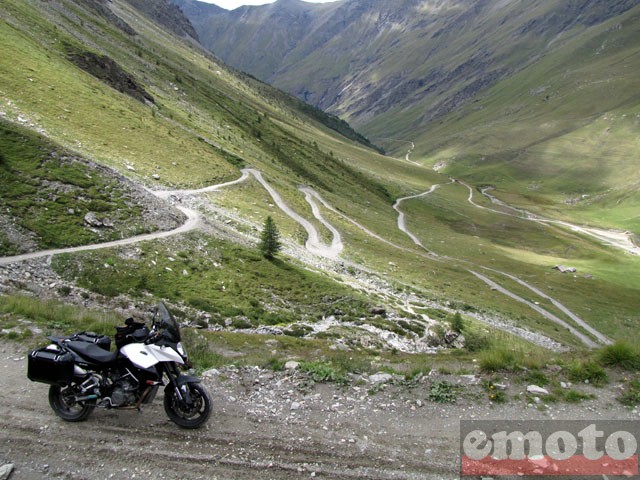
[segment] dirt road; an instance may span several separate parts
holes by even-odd
[[[10,480],[61,479],[225,479],[452,479],[457,478],[459,419],[588,419],[592,418],[639,419],[638,410],[625,409],[612,398],[615,388],[596,392],[600,398],[580,405],[552,404],[543,411],[519,399],[500,406],[490,404],[479,386],[467,385],[455,405],[441,405],[427,399],[431,379],[412,388],[391,385],[374,393],[369,385],[355,383],[348,387],[320,384],[311,387],[295,372],[273,372],[250,368],[224,370],[204,380],[214,399],[214,412],[206,428],[195,431],[181,430],[168,421],[163,411],[160,392],[153,405],[140,412],[96,410],[88,421],[78,424],[66,423],[54,416],[47,403],[47,386],[27,381],[25,351],[12,344],[0,343],[0,465],[11,462],[15,468]],[[517,396],[524,386],[510,385],[509,398]]]

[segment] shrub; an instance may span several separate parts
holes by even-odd
[[[456,313],[451,321],[451,328],[454,332],[461,333],[464,329],[464,322],[462,317],[460,313]]]
[[[516,370],[522,367],[524,360],[524,353],[519,350],[508,349],[503,347],[494,347],[481,353],[479,359],[479,365],[481,370],[485,372],[494,372],[504,370]]]
[[[623,341],[619,341],[614,344],[607,346],[600,350],[598,354],[598,358],[601,364],[611,367],[618,367],[626,370],[633,371],[640,369],[640,348]]]
[[[184,343],[189,358],[197,370],[202,371],[211,368],[222,366],[225,362],[225,358],[221,355],[214,352],[210,349],[209,343],[205,336],[201,335],[190,329],[182,329],[182,340]]]
[[[600,365],[593,361],[587,360],[589,361],[575,361],[570,364],[568,368],[568,378],[574,382],[583,382],[590,383],[596,386],[602,386],[608,382],[608,377],[606,372]]]
[[[465,341],[465,349],[470,352],[477,352],[489,349],[492,345],[492,341],[489,335],[482,333],[468,331],[464,333]]]
[[[281,359],[276,357],[272,357],[264,364],[263,368],[266,368],[275,371],[283,371],[284,369],[285,364],[284,360]]]
[[[314,382],[328,382],[347,383],[347,380],[346,376],[339,372],[329,364],[321,362],[302,362],[299,367],[301,371],[306,372]]]
[[[457,399],[458,394],[460,387],[449,383],[445,381],[440,381],[432,384],[430,389],[428,398],[432,401],[438,403],[455,403]]]

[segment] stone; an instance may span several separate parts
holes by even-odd
[[[391,374],[385,373],[376,373],[378,374],[371,375],[369,378],[369,382],[374,385],[388,383],[393,380],[393,376]]]
[[[300,410],[301,406],[302,405],[298,402],[292,402],[290,406],[290,410],[295,411]]]
[[[14,468],[14,464],[5,464],[1,466],[0,467],[0,480],[7,480],[11,474]]]
[[[299,367],[299,362],[295,361],[287,361],[284,366],[285,370],[297,370]]]
[[[98,218],[94,212],[89,212],[85,215],[84,220],[84,222],[88,225],[92,227],[98,227],[98,228],[103,226],[103,222],[99,219]]]
[[[549,392],[545,389],[536,385],[531,385],[527,386],[527,393],[531,393],[529,394],[544,396],[549,395]]]
[[[507,390],[507,385],[505,384],[498,383],[494,383],[493,385],[496,390],[505,391]]]
[[[383,307],[377,306],[379,307],[374,307],[370,309],[370,313],[374,315],[377,315],[386,316],[386,309]]]
[[[215,369],[206,370],[208,371],[203,372],[202,376],[205,377],[211,378],[212,377],[216,377],[220,375],[220,371],[214,368]]]

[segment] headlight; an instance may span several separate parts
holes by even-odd
[[[181,342],[178,342],[177,345],[177,350],[180,355],[185,359],[187,358],[187,354]]]

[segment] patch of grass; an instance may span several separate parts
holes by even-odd
[[[17,295],[0,296],[0,313],[21,317],[32,321],[40,327],[55,330],[62,330],[66,332],[79,331],[92,331],[99,334],[113,335],[115,331],[115,326],[121,324],[123,320],[120,316],[112,313],[97,311],[69,305],[65,305],[53,300],[44,301],[37,298]]]
[[[33,237],[39,248],[65,247],[118,239],[126,236],[153,231],[151,227],[145,227],[142,216],[143,208],[132,202],[121,180],[94,166],[34,133],[1,120],[0,125],[0,148],[5,159],[0,163],[0,179],[4,188],[0,197],[0,207],[25,235]],[[110,218],[114,228],[90,229],[84,224],[84,216],[92,211],[102,218]],[[10,242],[7,236],[3,235],[0,242],[0,254],[9,255],[21,250],[21,245]]]
[[[196,331],[191,329],[182,329],[181,332],[186,351],[190,359],[197,371],[201,372],[211,368],[219,367],[228,363],[227,359],[217,353],[212,349],[206,336],[200,334]]]
[[[564,401],[568,403],[580,403],[584,401],[594,399],[595,397],[594,395],[578,391],[573,389],[567,390],[562,390],[559,394]]]
[[[286,363],[283,359],[276,357],[271,357],[264,363],[263,368],[269,369],[276,372],[283,371]]]
[[[144,299],[148,294],[176,303],[183,302],[211,314],[213,323],[223,324],[226,319],[232,319],[237,328],[248,328],[259,325],[286,325],[302,321],[311,322],[340,310],[346,315],[358,318],[368,316],[369,302],[364,295],[323,275],[306,270],[277,259],[273,261],[266,260],[256,250],[233,244],[195,232],[174,239],[141,243],[135,259],[127,254],[128,248],[109,249],[72,255],[55,256],[51,266],[64,278],[94,292],[113,297],[122,294]],[[307,330],[303,328],[293,328],[291,335],[303,335]],[[175,255],[176,250],[183,251],[184,255]]]
[[[608,383],[608,377],[607,373],[602,366],[592,360],[586,360],[582,361],[578,360],[574,360],[567,366],[567,377],[573,382],[589,383],[595,386],[603,386]]]
[[[489,380],[485,380],[483,383],[483,388],[487,393],[490,401],[494,403],[500,403],[498,404],[506,403],[508,399],[505,392],[497,388],[496,387],[493,381]]]
[[[612,345],[607,346],[603,348],[598,352],[597,357],[598,361],[603,365],[609,367],[615,367],[630,371],[635,371],[640,370],[640,347],[636,344],[632,344],[625,341],[618,341]]]
[[[633,380],[627,384],[622,394],[618,399],[622,404],[630,407],[634,407],[640,405],[640,380]]]
[[[538,368],[542,365],[539,359],[529,354],[522,349],[499,346],[482,351],[478,357],[480,369],[485,372],[512,371],[522,370],[524,368]]]
[[[306,372],[314,382],[320,383],[323,382],[348,383],[348,379],[344,373],[339,371],[330,364],[325,362],[301,362],[299,367],[301,371]]]
[[[428,396],[429,400],[438,403],[456,403],[461,387],[445,381],[439,381],[433,383],[430,388]]]
[[[537,369],[529,371],[522,377],[523,381],[529,384],[534,384],[538,386],[543,387],[550,384],[550,380],[545,373]]]

